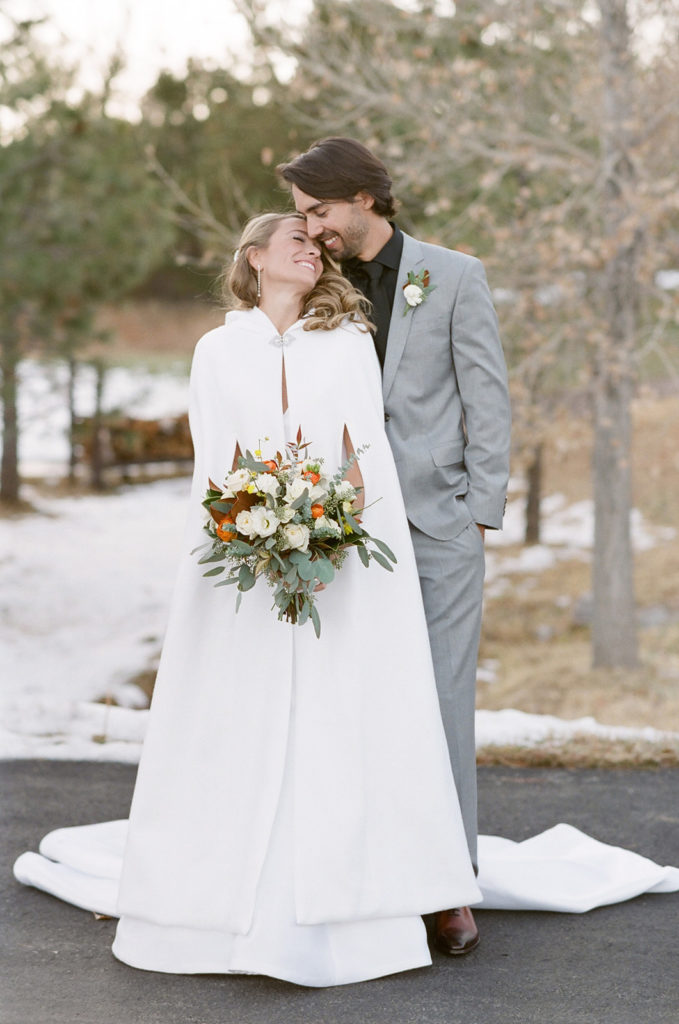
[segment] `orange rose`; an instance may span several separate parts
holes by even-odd
[[[311,513],[313,518],[317,519],[324,515],[324,510],[322,505],[318,503],[311,505]]]
[[[217,535],[222,541],[227,542],[234,539],[234,538],[237,533],[234,520],[231,516],[225,516],[220,522],[216,528]]]
[[[264,463],[268,468],[272,472],[276,471],[278,467],[276,462],[272,460],[265,460]]]
[[[320,479],[320,475],[314,472],[310,471],[306,471],[302,474],[304,479],[310,480],[313,485],[317,485]]]

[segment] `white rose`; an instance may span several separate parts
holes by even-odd
[[[404,298],[409,306],[414,307],[418,305],[422,302],[424,297],[422,289],[418,285],[410,284],[403,289]]]
[[[253,522],[253,513],[249,510],[243,510],[237,514],[235,522],[236,527],[239,533],[249,537],[255,532]]]
[[[251,481],[251,477],[249,471],[244,469],[240,469],[231,473],[226,477],[224,486],[225,488],[223,495],[225,497],[233,497],[239,490],[244,490]]]
[[[347,480],[343,480],[335,487],[335,493],[339,499],[347,499],[352,500],[356,495],[356,491],[352,484]]]
[[[276,530],[280,523],[279,519],[268,509],[262,506],[257,506],[251,513],[252,532],[261,537],[267,537],[272,535]],[[236,525],[238,525],[238,516],[236,519]]]
[[[282,531],[284,538],[285,547],[288,548],[306,551],[308,547],[310,532],[308,527],[302,524],[296,524],[292,523],[283,527]]]
[[[290,521],[296,514],[295,510],[292,509],[288,506],[279,506],[276,512],[277,517],[281,523],[286,523]]]
[[[279,485],[278,481],[274,475],[266,473],[262,473],[257,476],[254,481],[257,490],[261,493],[267,493],[273,496],[276,496]]]
[[[308,481],[304,480],[301,476],[286,484],[286,493],[284,497],[284,501],[291,503],[301,496],[306,489],[309,493],[312,489]]]

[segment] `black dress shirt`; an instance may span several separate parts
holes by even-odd
[[[381,366],[384,364],[391,313],[396,292],[397,280],[403,245],[403,235],[398,227],[390,222],[394,233],[371,261],[362,261],[355,257],[344,262],[342,268],[351,283],[369,299],[373,307],[371,318],[376,327],[374,334],[375,347]]]

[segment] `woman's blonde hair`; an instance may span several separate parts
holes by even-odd
[[[358,290],[342,275],[338,265],[321,249],[322,273],[313,289],[305,296],[302,314],[306,316],[304,330],[320,329],[329,330],[339,326],[348,316],[370,328],[371,324],[366,314],[371,305]],[[266,213],[251,219],[244,228],[232,264],[224,269],[221,277],[223,301],[226,307],[232,309],[250,309],[257,305],[257,276],[247,257],[248,250],[252,247],[266,249],[279,224],[284,220],[297,219],[304,225],[306,219],[299,213]]]

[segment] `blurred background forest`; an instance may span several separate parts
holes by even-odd
[[[274,166],[327,134],[352,135],[376,150],[393,173],[403,230],[483,259],[493,291],[510,372],[515,424],[510,528],[503,542],[490,538],[491,571],[479,688],[482,708],[513,707],[571,717],[589,713],[611,722],[679,730],[679,10],[676,0],[588,0],[581,2],[514,0],[316,0],[289,18],[260,0],[234,0],[223,5],[224,60],[189,58],[184,70],[161,70],[144,94],[122,103],[118,84],[127,67],[124,39],[112,47],[98,85],[83,85],[80,67],[44,41],[44,24],[0,12],[0,351],[2,426],[0,501],[5,517],[31,516],[34,487],[71,494],[118,486],[117,468],[191,459],[184,416],[160,418],[105,403],[106,381],[117,367],[143,367],[151,374],[178,368],[185,377],[196,338],[222,320],[213,285],[246,219],[257,211],[287,208],[290,199],[275,181]],[[22,386],[42,372],[65,416],[63,470],[22,457]],[[551,511],[578,508],[591,535],[579,548],[571,535],[558,538]],[[244,40],[235,57],[227,44],[236,27]],[[647,543],[636,543],[635,526],[645,523]],[[84,379],[92,382],[91,399],[79,400]]]

